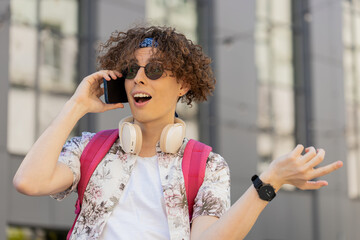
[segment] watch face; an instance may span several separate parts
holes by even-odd
[[[266,186],[262,186],[259,190],[259,195],[261,199],[269,201],[273,199],[275,196],[276,195],[273,187],[269,185],[264,185]]]

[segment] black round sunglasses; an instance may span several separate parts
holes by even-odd
[[[157,62],[151,62],[143,66],[139,66],[138,64],[134,63],[130,65],[124,73],[126,79],[134,79],[136,76],[138,72],[141,67],[144,68],[145,72],[145,74],[148,78],[152,80],[156,80],[160,78],[163,74],[164,73],[164,69],[162,64]]]

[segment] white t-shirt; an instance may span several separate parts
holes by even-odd
[[[170,239],[170,235],[168,225],[163,195],[158,166],[157,157],[156,155],[152,157],[137,157],[137,161],[131,175],[129,182],[125,188],[118,204],[109,218],[101,235],[100,239],[105,240],[123,240],[152,239],[161,240]]]

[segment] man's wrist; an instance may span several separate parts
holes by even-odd
[[[279,190],[282,186],[283,185],[280,181],[276,176],[276,175],[271,172],[272,171],[266,170],[268,171],[264,171],[259,177],[263,183],[272,185],[275,190],[275,192],[279,191]]]
[[[256,175],[253,175],[251,179],[254,187],[258,193],[260,199],[265,201],[269,202],[276,197],[275,189],[274,188],[271,184],[265,183]]]
[[[76,118],[81,119],[87,112],[86,108],[81,104],[77,102],[77,101],[72,98],[70,98],[65,104],[63,110],[63,111],[67,112],[71,112]]]

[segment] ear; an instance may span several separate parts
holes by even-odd
[[[191,86],[188,82],[187,84],[183,79],[180,83],[179,96],[180,97],[184,96],[191,88]]]

